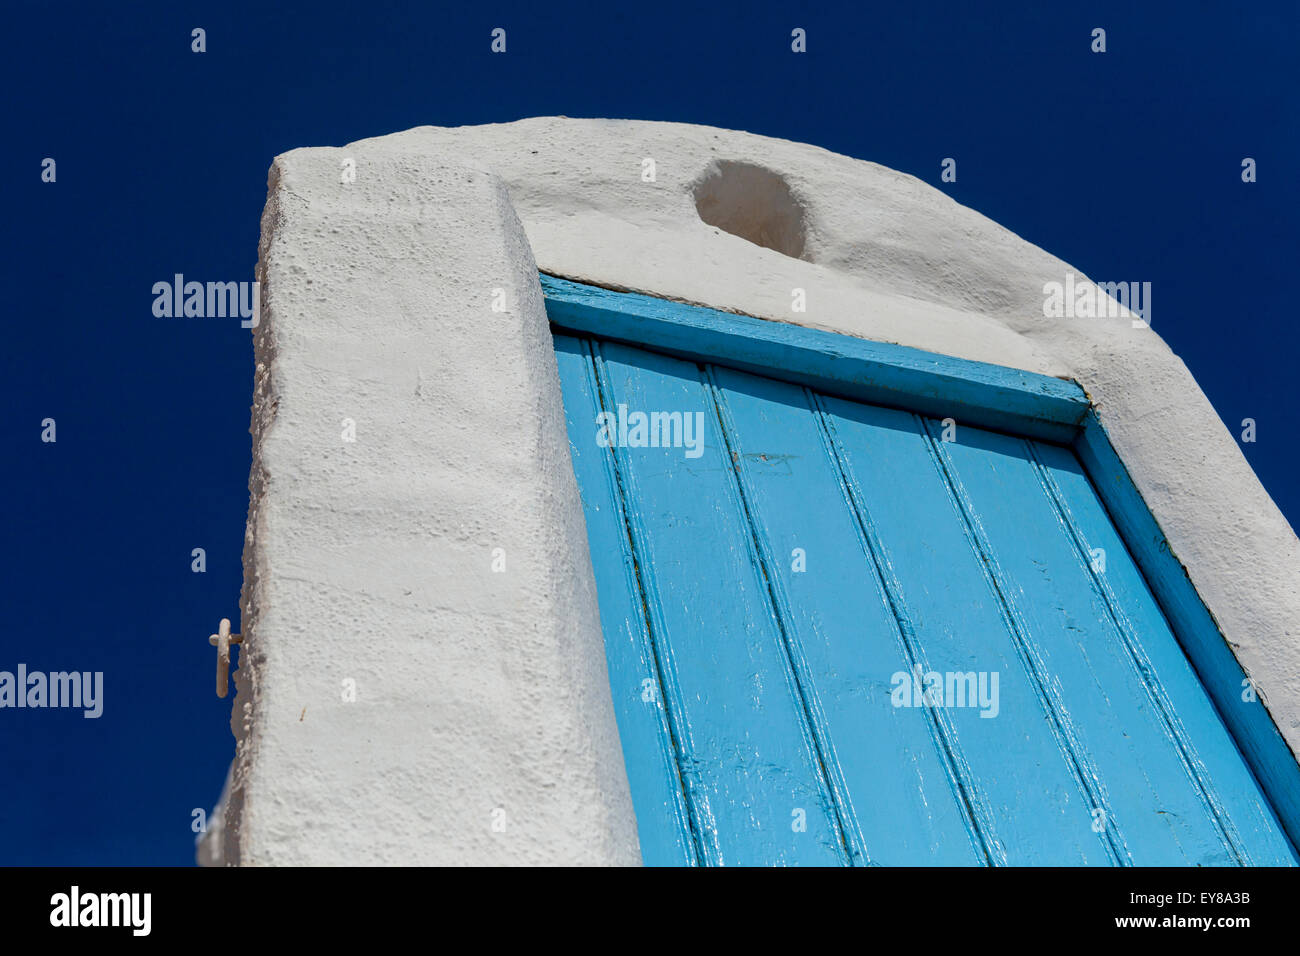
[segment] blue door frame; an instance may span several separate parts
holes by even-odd
[[[557,334],[595,337],[698,362],[715,364],[804,386],[823,393],[1026,438],[1066,445],[1078,458],[1182,648],[1293,845],[1300,845],[1300,767],[1240,666],[1112,446],[1084,390],[1077,383],[1021,371],[628,293],[614,292],[542,274],[541,279],[549,320]]]

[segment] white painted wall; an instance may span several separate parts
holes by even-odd
[[[554,356],[532,255],[500,179],[457,163],[377,154],[360,159],[357,183],[344,187],[334,151],[298,150],[278,158],[272,170],[259,265],[264,307],[255,340],[254,449],[243,602],[243,644],[232,723],[239,744],[227,816],[225,861],[247,864],[639,863],[639,849],[610,697],[580,502],[570,463]],[[507,289],[507,312],[490,310],[492,288]],[[504,549],[505,573],[491,570],[496,548]],[[344,418],[355,422],[355,442],[343,441]],[[355,681],[356,702],[343,700],[347,680]]]
[[[559,389],[534,267],[569,278],[1077,380],[1087,389],[1134,480],[1292,748],[1300,751],[1300,544],[1188,372],[1153,330],[1133,330],[1128,319],[1044,319],[1043,285],[1076,270],[915,178],[814,147],[703,126],[551,117],[496,126],[416,129],[339,148],[299,149],[276,158],[262,230],[263,327],[256,333],[255,454],[245,567],[244,647],[232,722],[239,744],[224,832],[227,863],[552,862],[625,863],[639,858],[609,695],[583,522],[568,456]],[[700,220],[694,189],[719,171],[718,161],[746,163],[776,175],[749,188],[775,209],[787,187],[795,205],[768,232],[802,259],[757,246]],[[490,572],[492,547],[506,548],[508,573]],[[505,288],[510,312],[489,310],[492,288]],[[357,420],[357,442],[340,442],[341,418]],[[340,702],[340,681],[357,680],[357,703]],[[807,313],[791,313],[792,289],[806,290]],[[802,243],[789,244],[789,215],[801,216]],[[356,183],[340,183],[342,160],[355,160]],[[506,809],[507,831],[490,830],[494,807]],[[654,159],[656,182],[642,181],[643,159]]]

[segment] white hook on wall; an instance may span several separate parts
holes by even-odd
[[[209,636],[209,643],[217,647],[216,690],[218,698],[226,698],[228,690],[230,651],[230,645],[243,643],[241,634],[230,634],[230,620],[224,618],[220,621],[218,633]]]

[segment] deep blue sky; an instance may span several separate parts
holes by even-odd
[[[1291,391],[1299,336],[1292,294],[1299,248],[1296,4],[996,3],[855,2],[811,14],[797,3],[744,3],[723,14],[700,3],[656,3],[594,15],[555,4],[313,3],[287,13],[279,3],[9,4],[0,37],[6,137],[0,151],[9,336],[4,356],[7,526],[3,556],[8,617],[0,633],[0,669],[105,671],[105,714],[93,721],[71,711],[0,711],[0,863],[190,863],[192,809],[213,804],[233,751],[228,700],[215,698],[208,636],[222,614],[237,619],[250,452],[251,336],[235,320],[154,318],[151,285],[178,272],[200,280],[251,280],[270,158],[295,146],[332,145],[421,125],[477,124],[550,114],[671,120],[733,128],[808,142],[938,182],[942,157],[957,157],[959,180],[948,193],[1099,279],[1153,281],[1153,326],[1185,361],[1235,435],[1244,416],[1258,420],[1258,442],[1244,452],[1294,526],[1300,511]],[[494,26],[508,29],[507,55],[488,52]],[[808,54],[788,51],[793,26],[808,30]],[[1240,159],[1257,158],[1259,182],[1241,183]],[[1089,32],[1107,28],[1108,53],[1091,54]],[[207,53],[190,53],[190,30],[207,29]],[[57,419],[57,444],[39,441],[44,417]],[[57,183],[40,182],[42,158],[57,159]],[[190,572],[193,547],[207,549],[207,573]]]

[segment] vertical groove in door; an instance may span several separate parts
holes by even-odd
[[[647,839],[661,861],[690,865],[748,862],[890,863],[942,858],[989,865],[1029,862],[1164,866],[1177,857],[1198,865],[1296,863],[1296,854],[1240,750],[1075,453],[1064,447],[975,428],[954,444],[941,442],[937,420],[833,397],[798,384],[616,344],[556,336],[569,428],[601,594],[602,616],[619,719],[635,743],[625,753]],[[683,460],[593,438],[580,422],[639,396],[661,410],[684,398],[720,431]],[[964,703],[901,703],[879,695],[886,675],[897,669],[1001,672],[1004,720]],[[787,792],[817,820],[814,839],[793,839],[780,818]],[[801,577],[809,541],[830,571]],[[1093,564],[1098,546],[1112,555],[1109,569]],[[1079,811],[1104,809],[1101,829]],[[800,566],[787,569],[782,556],[794,546]]]
[[[1056,512],[1075,547],[1077,555],[1104,601],[1110,623],[1176,749],[1183,766],[1202,799],[1224,842],[1240,865],[1249,865],[1253,862],[1210,779],[1207,771],[1165,691],[1122,606],[1104,576],[1098,573],[1092,562],[1088,546],[1065,498],[1048,468],[1042,462],[1033,442],[1026,440],[1024,444],[1043,491]]]
[[[679,722],[684,710],[680,700],[680,693],[662,656],[656,634],[662,623],[656,620],[658,607],[652,580],[652,571],[642,557],[644,549],[633,526],[629,491],[625,477],[626,470],[619,462],[618,450],[612,443],[608,450],[617,488],[615,499],[627,538],[642,609],[650,659],[654,661],[656,676],[664,706],[666,726],[669,738],[671,764],[676,770],[681,805],[689,831],[690,844],[693,848],[695,865],[709,860],[702,838],[695,801],[691,799],[690,788],[682,767],[683,747]],[[595,396],[601,411],[609,412],[612,403],[608,382],[603,370],[599,344],[594,340],[582,340],[590,355],[590,365]]]
[[[793,691],[799,702],[810,747],[816,757],[823,785],[835,814],[843,851],[849,864],[869,864],[863,836],[854,816],[847,789],[838,765],[813,684],[808,678],[808,667],[790,632],[788,603],[773,571],[771,549],[754,518],[750,502],[753,493],[747,493],[737,448],[737,437],[727,409],[725,395],[716,382],[710,366],[701,366],[701,380],[710,396],[724,446],[725,458],[729,461],[740,508],[751,539],[749,545],[753,550],[766,587],[769,603],[778,628]]]
[[[839,480],[846,504],[854,519],[864,551],[885,595],[895,622],[904,657],[911,668],[922,673],[930,670],[924,652],[920,646],[889,561],[879,541],[865,501],[840,447],[833,419],[826,409],[819,394],[803,388],[809,407],[818,423],[826,451]],[[958,743],[955,732],[941,708],[924,708],[935,743],[941,754],[968,829],[989,865],[1006,864],[1006,853],[997,837],[993,814],[981,799],[973,783],[973,776]]]
[[[1066,709],[1060,700],[1026,626],[1009,594],[1009,585],[953,463],[932,431],[932,420],[912,415],[946,489],[960,516],[963,530],[980,564],[1017,651],[1048,717],[1052,732],[1084,797],[1093,808],[1107,808],[1107,822],[1103,829],[1104,843],[1116,866],[1132,866],[1133,860],[1122,835],[1122,830],[1101,791],[1101,776],[1086,755]]]

